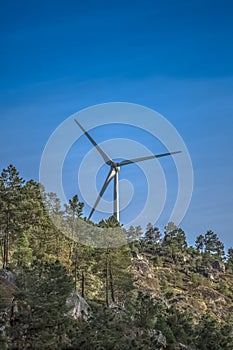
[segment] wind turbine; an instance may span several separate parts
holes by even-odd
[[[106,164],[110,166],[110,170],[108,174],[101,190],[98,195],[98,196],[90,213],[88,219],[90,219],[104,193],[112,179],[114,179],[114,194],[113,192],[114,200],[114,216],[119,223],[119,191],[118,174],[120,170],[120,167],[130,164],[139,162],[171,155],[174,154],[181,153],[181,151],[178,151],[160,154],[142,157],[132,159],[128,160],[128,159],[118,162],[114,162],[99,146],[90,135],[75,118],[76,125],[77,124],[86,136],[94,146],[100,154],[104,160]]]

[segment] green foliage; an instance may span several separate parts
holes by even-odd
[[[95,260],[95,254],[92,248],[88,246],[84,246],[79,244],[80,243],[75,242],[73,248],[71,259],[71,272],[74,277],[75,285],[75,289],[80,293],[83,298],[91,298],[98,290],[99,286],[96,279],[94,284],[94,280],[93,273],[94,275],[96,261]]]
[[[135,240],[138,244],[138,241],[142,238],[143,232],[141,226],[137,226],[135,227],[131,225],[127,231],[127,237],[129,242],[135,242]]]
[[[205,235],[204,239],[205,245],[205,251],[209,253],[215,254],[217,257],[222,258],[223,258],[224,254],[224,246],[217,236],[213,231],[209,230]]]
[[[25,233],[21,233],[23,234],[17,239],[16,248],[16,249],[13,254],[13,260],[15,260],[18,267],[26,265],[27,267],[32,261],[32,250],[29,243],[28,237]]]
[[[153,227],[153,226],[150,222],[147,226],[143,242],[144,244],[144,250],[147,252],[152,253],[156,253],[156,249],[160,246],[161,240],[161,235],[159,230],[157,227]]]
[[[114,216],[113,216],[109,217],[109,218],[105,220],[101,220],[98,225],[103,228],[111,228],[120,227],[120,223],[118,222]]]
[[[221,282],[220,280],[218,289],[220,293],[227,297],[232,299],[233,301],[233,294],[232,290],[230,290],[228,286],[222,281]]]
[[[180,311],[173,306],[172,306],[169,311],[167,317],[167,323],[171,330],[173,334],[176,341],[179,341],[185,344],[193,345],[194,340],[193,337],[193,316],[191,312],[187,311]]]
[[[230,350],[233,349],[233,317],[230,315],[226,321],[227,322],[222,323],[221,326],[221,332],[222,348],[226,350]]]
[[[196,240],[195,243],[195,245],[196,249],[200,251],[201,252],[203,252],[205,245],[205,237],[203,235],[199,235]]]
[[[11,248],[13,243],[17,237],[17,233],[21,231],[22,227],[22,217],[23,213],[22,209],[23,197],[22,188],[24,181],[19,175],[18,171],[16,169],[13,165],[9,165],[7,169],[3,169],[3,170],[0,176],[0,230],[2,238],[0,242],[1,246],[3,268],[7,268],[9,261],[9,256]]]
[[[95,252],[95,258],[98,262],[98,266],[95,266],[98,270],[97,274],[101,281],[103,286],[102,293],[102,300],[103,298],[108,306],[112,302],[123,303],[127,300],[133,287],[133,278],[131,270],[130,272],[131,260],[131,254],[130,249],[126,246],[122,246],[122,247],[97,250]]]
[[[186,250],[187,246],[186,238],[185,234],[183,230],[175,226],[174,223],[170,222],[165,228],[165,233],[164,238],[162,244],[164,248],[164,251],[169,255],[173,257],[180,251],[180,252],[184,252]]]
[[[163,257],[157,255],[153,258],[153,262],[155,266],[159,267],[163,266]]]
[[[215,350],[225,350],[228,348],[223,347],[223,341],[222,343],[223,338],[221,329],[221,325],[209,315],[204,315],[206,316],[203,316],[199,323],[196,327],[196,335],[197,333],[196,341],[196,345],[199,350],[210,350],[208,349]]]
[[[122,309],[116,310],[105,308],[98,308],[94,313],[93,319],[88,323],[80,323],[77,330],[73,333],[71,350],[79,349],[86,350],[92,349],[95,350],[139,350],[145,349],[150,350],[157,350],[161,348],[161,344],[158,344],[158,337],[156,337],[157,330],[147,329],[145,326],[141,327],[136,326],[131,320],[127,311]]]
[[[79,200],[78,195],[74,195],[69,201],[69,205],[65,204],[65,209],[67,214],[70,215],[71,215],[72,218],[79,217],[79,218],[82,217],[83,213],[84,202],[79,202]]]
[[[18,282],[19,288],[15,293],[15,304],[18,310],[13,315],[11,321],[11,326],[9,331],[12,338],[12,349],[21,349],[25,348],[32,349],[60,349],[64,340],[63,338],[67,331],[70,325],[69,321],[67,300],[73,288],[72,280],[68,275],[66,271],[57,260],[55,263],[42,263],[35,261],[32,267],[28,269],[23,269]]]
[[[7,325],[5,338],[0,332],[0,348],[9,350],[34,349],[68,349],[72,350],[107,349],[161,349],[157,336],[159,330],[166,337],[167,349],[172,349],[180,342],[200,350],[233,349],[233,320],[225,305],[221,323],[216,320],[221,317],[221,308],[216,311],[217,317],[213,317],[215,311],[212,307],[212,316],[208,315],[209,300],[220,296],[231,303],[232,298],[232,285],[224,274],[215,270],[213,283],[209,277],[213,271],[212,262],[224,259],[224,247],[215,233],[211,231],[197,237],[195,248],[187,246],[186,237],[183,230],[170,223],[166,227],[163,239],[158,229],[149,223],[145,232],[138,226],[124,230],[113,216],[97,225],[89,221],[95,235],[96,230],[108,231],[106,249],[95,249],[91,246],[80,244],[77,240],[76,233],[85,238],[86,219],[82,219],[84,203],[80,203],[77,195],[73,196],[63,211],[59,198],[53,193],[46,194],[41,185],[31,180],[25,183],[15,168],[11,165],[0,174],[0,253],[3,267],[11,267],[17,272],[18,278],[13,305],[14,313],[5,314],[6,304],[0,294],[0,327]],[[70,319],[67,300],[74,288],[89,301],[93,309],[92,318],[88,321]],[[233,248],[229,248],[226,266],[228,274],[233,272]],[[126,245],[114,244],[119,242],[117,235],[120,231],[124,239],[130,243]],[[204,309],[198,314],[189,302],[189,293],[194,304]],[[55,222],[63,229],[62,233],[51,223],[47,210]],[[98,239],[102,242],[106,237],[100,235]],[[150,280],[153,287],[147,290]],[[46,201],[46,209],[42,200]]]
[[[227,261],[226,267],[229,272],[233,273],[233,248],[229,248],[228,250]]]
[[[135,304],[135,312],[134,317],[136,325],[139,327],[154,328],[156,322],[156,318],[158,306],[155,301],[150,295],[140,292],[139,291]]]
[[[204,280],[203,276],[199,275],[201,274],[196,273],[192,273],[191,276],[191,280],[195,287],[202,286],[204,285]]]
[[[165,297],[168,299],[172,299],[170,298],[174,297],[174,290],[171,288],[167,288],[163,291],[165,292]]]
[[[205,252],[211,254],[220,259],[223,259],[224,255],[224,246],[222,242],[219,239],[217,235],[217,234],[210,230],[209,229],[203,237],[203,235],[199,235],[196,240],[195,244],[198,251],[199,250],[201,252]]]

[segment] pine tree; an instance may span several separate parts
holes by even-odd
[[[83,216],[83,211],[84,203],[80,202],[79,203],[78,195],[74,195],[73,198],[69,200],[69,205],[65,204],[65,207],[66,221],[68,224],[71,230],[70,245],[70,250],[69,255],[70,259],[73,254],[74,245],[75,233],[75,222],[76,218],[81,218],[82,214]]]
[[[13,254],[13,258],[16,262],[17,267],[23,267],[21,266],[29,265],[32,261],[32,250],[30,247],[28,238],[26,234],[24,232],[17,240],[17,245],[14,247],[16,248],[14,253]]]
[[[170,222],[165,228],[165,233],[164,238],[162,244],[166,253],[170,255],[174,258],[178,252],[183,252],[187,249],[187,245],[186,236],[183,230],[182,229],[177,227],[174,223]]]
[[[201,252],[205,251],[204,250],[205,243],[205,239],[203,235],[199,235],[196,239],[195,244],[196,249],[200,251]]]
[[[140,238],[141,238],[143,234],[141,226],[139,225],[135,227],[131,225],[127,231],[127,236],[129,243],[137,241],[137,243]]]
[[[10,331],[12,339],[12,349],[51,349],[61,349],[65,340],[65,336],[69,329],[70,321],[68,313],[69,309],[67,304],[67,300],[73,288],[72,280],[65,270],[57,260],[55,263],[43,263],[36,261],[31,269],[23,269],[19,283],[19,289],[15,294],[15,303],[17,303],[19,311],[14,314],[11,320],[11,327]]]
[[[2,239],[1,238],[2,264],[3,268],[7,268],[9,261],[9,254],[14,238],[21,229],[21,217],[23,212],[22,209],[22,188],[24,181],[19,175],[19,173],[13,165],[9,165],[7,169],[3,169],[3,170],[0,176],[0,228]]]
[[[144,239],[144,243],[143,241],[145,247],[144,249],[149,252],[153,254],[156,252],[156,249],[161,242],[161,236],[160,232],[158,228],[153,226],[150,222],[147,226]]]
[[[222,340],[221,327],[220,323],[215,320],[214,318],[207,314],[201,318],[201,319],[199,323],[196,327],[196,343],[197,349],[202,350],[223,350],[226,349],[222,347]]]
[[[233,249],[232,247],[228,249],[227,260],[227,262],[226,266],[227,270],[232,273],[233,271]]]
[[[227,322],[222,323],[221,328],[222,348],[225,350],[232,350],[233,348],[233,317],[230,315],[226,321]]]
[[[217,234],[210,230],[208,230],[204,237],[205,251],[210,254],[213,254],[220,259],[222,259],[224,256],[224,246],[222,242],[219,239],[217,235]]]
[[[123,304],[128,299],[133,288],[133,278],[132,274],[130,270],[131,260],[131,254],[130,250],[128,246],[122,246],[122,247],[97,250],[95,251],[96,269],[96,273],[99,277],[103,284],[104,288],[103,292],[106,306],[109,306],[111,302],[119,304]]]
[[[81,245],[79,243],[75,242],[73,250],[71,267],[74,278],[75,284],[75,288],[81,295],[84,298],[91,295],[95,291],[95,287],[92,282],[92,271],[95,267],[94,251],[93,247]]]
[[[168,314],[167,315],[167,323],[171,330],[177,342],[181,342],[185,344],[188,344],[193,346],[194,337],[193,326],[194,328],[193,319],[193,314],[187,310],[185,311],[181,311],[174,306],[172,306],[169,310]]]

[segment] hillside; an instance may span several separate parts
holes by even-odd
[[[149,223],[145,232],[139,227],[132,227],[125,231],[113,217],[98,223],[88,222],[82,215],[83,205],[75,195],[63,211],[56,195],[44,193],[39,184],[31,180],[25,183],[13,166],[9,166],[0,176],[0,262],[2,266],[0,273],[0,349],[19,350],[33,349],[108,350],[151,350],[187,349],[200,350],[233,350],[233,249],[230,248],[226,257],[223,244],[215,233],[210,230],[198,236],[194,247],[188,246],[185,232],[172,223],[168,223],[163,232]],[[96,248],[90,245],[81,245],[78,241],[76,234],[86,236],[85,225],[90,226],[95,233],[102,229],[107,230],[109,242],[116,242],[119,231],[128,243],[124,245]],[[47,211],[41,197],[47,200]],[[59,222],[62,230],[52,223]]]
[[[217,261],[213,261],[212,266],[200,273],[194,272],[188,262],[193,259],[188,254],[180,255],[179,258],[184,261],[178,266],[173,262],[165,257],[163,263],[159,266],[155,263],[152,255],[144,254],[146,255],[138,255],[132,262],[133,270],[136,280],[135,284],[138,289],[164,301],[168,307],[173,305],[182,310],[188,310],[192,312],[197,319],[207,312],[217,320],[221,321],[226,319],[231,315],[233,308],[233,275],[229,273],[224,272],[225,268],[224,264]]]
[[[224,271],[226,265],[216,260],[212,261],[212,266],[201,273],[192,272],[192,257],[189,253],[178,254],[179,266],[165,256],[157,264],[157,259],[153,254],[132,252],[130,268],[133,274],[133,287],[131,291],[132,296],[126,301],[130,304],[123,304],[122,300],[114,303],[111,301],[107,311],[102,298],[98,299],[98,292],[95,292],[93,298],[87,298],[92,310],[92,317],[84,321],[80,318],[76,326],[82,337],[90,335],[99,327],[107,327],[103,332],[107,339],[99,339],[103,344],[103,349],[110,349],[108,342],[113,346],[114,338],[120,333],[124,334],[125,349],[137,348],[148,349],[198,349],[190,338],[188,334],[182,335],[176,334],[175,330],[177,326],[178,332],[187,331],[185,327],[197,327],[208,314],[214,325],[227,325],[232,333],[233,328],[229,328],[233,306],[233,274]],[[0,299],[6,301],[1,314],[1,324],[10,323],[12,302],[16,287],[5,278],[0,277]],[[156,328],[156,320],[162,311],[166,316],[166,327],[158,323]],[[233,337],[226,343],[218,344],[216,349],[231,349]],[[85,344],[66,348],[75,349],[82,349],[95,348],[94,344],[89,345]],[[120,321],[123,328],[117,331],[113,330]],[[169,317],[174,318],[177,324],[170,325]],[[99,278],[92,276],[93,283],[99,284]],[[134,320],[129,321],[129,311]],[[149,336],[151,340],[151,344],[145,341]],[[137,338],[140,333],[140,341],[137,346]],[[89,324],[94,330],[86,329]],[[214,328],[216,333],[211,335],[218,336],[217,329]],[[206,349],[213,349],[208,343]],[[133,345],[128,345],[128,341],[132,343]],[[95,323],[93,324],[93,313]],[[112,342],[108,341],[109,336]],[[233,335],[228,332],[228,336]],[[212,327],[209,331],[213,332]],[[5,312],[7,310],[7,319]]]

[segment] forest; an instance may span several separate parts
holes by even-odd
[[[197,235],[194,247],[188,245],[186,233],[170,221],[162,231],[149,222],[144,232],[140,226],[124,229],[113,216],[98,223],[89,222],[83,215],[84,205],[75,194],[63,208],[55,193],[45,193],[42,185],[33,180],[25,181],[13,165],[9,165],[0,175],[0,349],[5,350],[37,349],[52,350],[119,350],[138,349],[147,350],[185,349],[194,350],[233,350],[233,248],[226,249],[217,234],[210,229]],[[82,244],[85,240],[85,224],[92,228],[94,233],[101,229],[108,229],[110,233],[109,242],[115,242],[114,234],[120,230],[126,243],[109,244],[96,247],[90,244]]]

